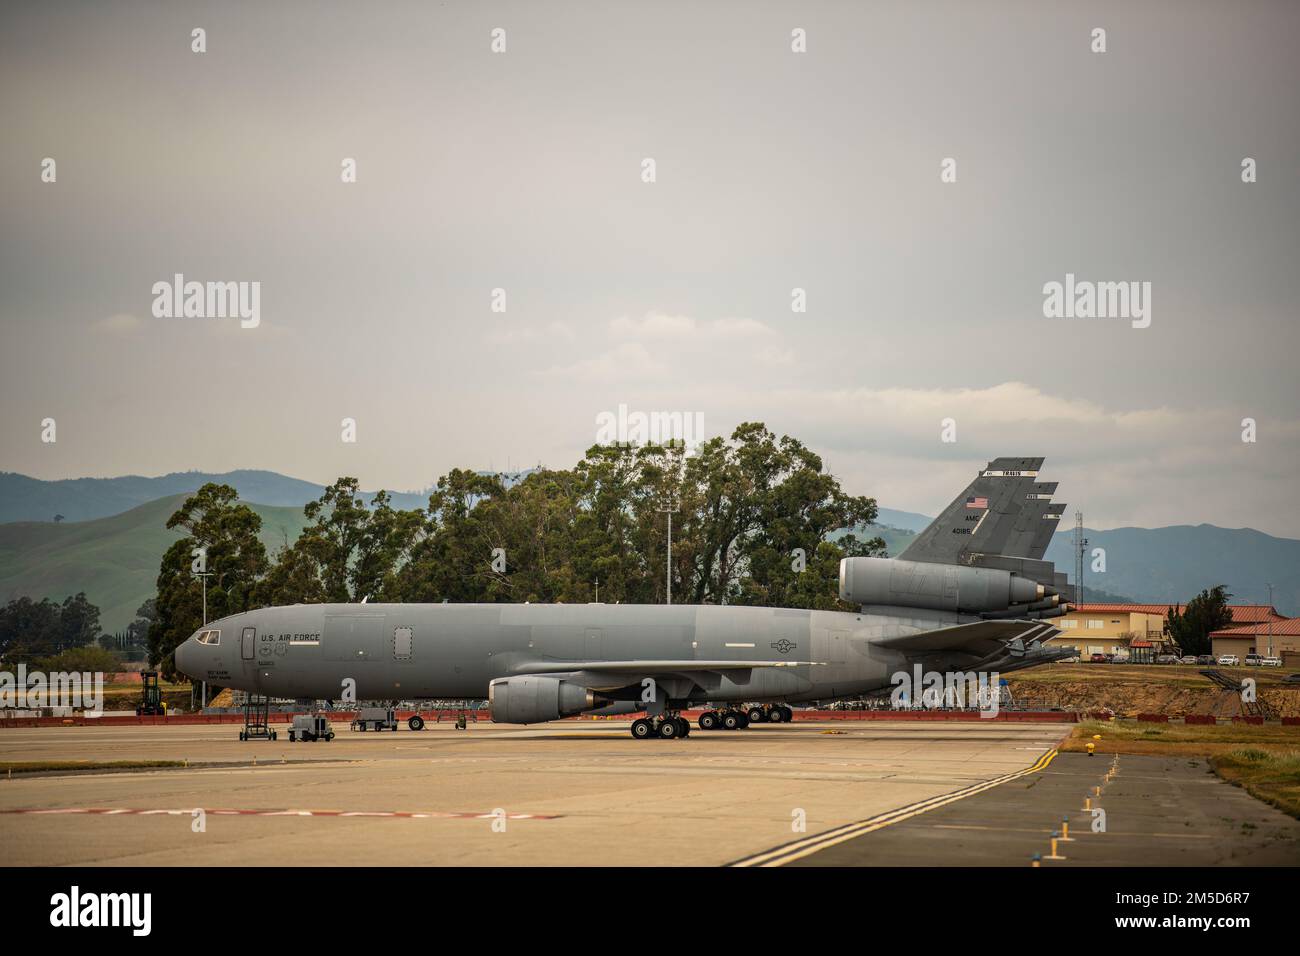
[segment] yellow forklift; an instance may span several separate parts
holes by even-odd
[[[158,671],[143,671],[141,675],[142,681],[142,697],[136,709],[137,716],[157,715],[166,716],[167,704],[162,700]]]

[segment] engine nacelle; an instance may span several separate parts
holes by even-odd
[[[605,700],[586,687],[555,677],[535,675],[520,675],[492,680],[489,685],[489,707],[493,722],[523,724],[556,720],[596,708]]]
[[[840,564],[840,596],[843,601],[859,605],[884,605],[968,613],[998,611],[1043,600],[1047,589],[1038,582],[1001,569],[937,564],[871,557],[844,558]]]

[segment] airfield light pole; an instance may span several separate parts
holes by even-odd
[[[206,627],[207,621],[206,588],[206,579],[214,573],[212,572],[193,572],[201,578],[203,599],[202,604],[202,618],[203,626]],[[201,710],[206,707],[206,679],[201,683]]]
[[[674,504],[659,510],[667,515],[667,550],[666,573],[666,604],[671,606],[671,578],[672,574],[671,553],[671,541],[672,515],[680,510]]]
[[[1083,537],[1083,520],[1081,511],[1076,511],[1076,522],[1074,535],[1076,582],[1076,605],[1081,604],[1083,595],[1083,577],[1084,553],[1089,541]]]

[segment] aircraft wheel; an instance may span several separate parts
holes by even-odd
[[[735,730],[740,729],[742,717],[739,713],[733,712],[728,712],[723,714],[721,721],[723,727],[728,730]]]
[[[415,715],[408,719],[408,726],[411,731],[421,731],[424,727],[424,720],[419,715]]]
[[[653,728],[649,720],[641,718],[634,721],[631,727],[631,733],[634,738],[640,740],[648,739],[653,733]]]
[[[764,719],[764,711],[759,707],[752,707],[747,710],[746,715],[748,720],[753,723],[762,722]]]
[[[289,731],[289,738],[290,742],[295,742],[295,735],[293,731]]]
[[[658,729],[658,733],[661,739],[673,739],[680,736],[680,727],[675,718],[662,720]]]
[[[691,728],[690,727],[690,722],[685,718],[679,716],[676,720],[678,724],[679,732],[678,736],[684,738],[689,736]]]
[[[780,707],[774,707],[769,714],[769,721],[773,723],[780,723],[786,720],[784,709]]]
[[[332,741],[335,737],[334,731],[329,731],[325,738],[328,741]]]
[[[788,723],[793,721],[793,711],[790,707],[782,705],[780,708],[783,713],[783,720]]]
[[[742,712],[738,714],[740,721],[740,729],[746,729],[750,725],[750,721],[748,717],[745,713]]]
[[[704,712],[698,719],[698,725],[701,730],[709,731],[717,729],[719,725],[719,719],[717,714],[713,712]]]

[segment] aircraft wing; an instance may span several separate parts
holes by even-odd
[[[874,642],[918,658],[946,655],[954,655],[963,660],[965,666],[984,669],[1011,670],[1072,656],[1076,652],[1069,648],[1049,648],[1043,642],[1061,632],[1050,624],[1039,621],[985,620],[951,627],[882,639]]]
[[[596,671],[604,673],[645,674],[696,671],[745,670],[759,668],[782,668],[817,665],[819,662],[795,661],[721,660],[682,659],[678,660],[664,660],[549,662],[525,663],[514,668],[515,673],[528,674],[565,673],[579,671]]]

